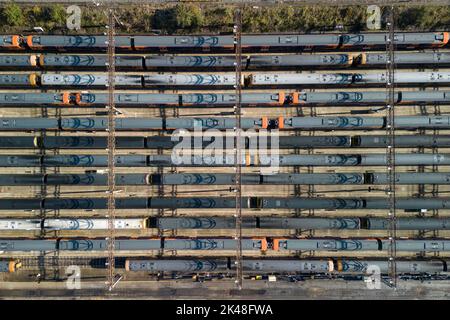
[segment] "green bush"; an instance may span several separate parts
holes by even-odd
[[[120,33],[143,33],[148,32],[152,29],[158,29],[167,34],[176,34],[230,32],[234,23],[233,18],[235,10],[234,6],[220,5],[209,5],[189,3],[180,3],[176,5],[157,6],[153,5],[138,5],[122,6],[117,9],[116,13],[122,24],[115,26]],[[366,30],[366,6],[293,6],[281,4],[272,6],[257,6],[245,5],[243,9],[243,31],[248,33],[271,32],[293,32],[332,31],[339,25],[343,26],[342,32],[358,32]],[[21,6],[12,2],[0,6],[0,33],[19,32],[37,26],[45,27],[46,31],[60,33],[62,28],[65,24],[66,15],[65,6],[59,4],[53,5],[35,5]],[[426,31],[431,30],[447,30],[450,23],[450,6],[401,6],[395,7],[396,13],[396,27],[400,30]],[[82,6],[82,32],[100,33],[105,32],[104,28],[107,23],[107,18],[104,12],[104,8],[89,6]],[[384,29],[384,20],[381,25]]]
[[[25,18],[21,7],[18,5],[14,3],[9,3],[4,6],[2,11],[2,15],[7,25],[12,26],[19,26],[24,25],[25,21]]]
[[[60,26],[65,24],[67,17],[66,9],[61,5],[57,4],[52,6],[49,9],[48,16],[49,14],[49,20],[55,24]]]
[[[198,30],[202,25],[204,18],[203,14],[199,6],[188,4],[177,4],[174,11],[176,19],[177,27],[180,28],[194,30]]]
[[[179,29],[186,29],[190,31],[195,31],[199,30],[202,26],[204,20],[204,16],[201,10],[198,6],[189,4],[177,4],[176,6],[168,8],[156,10],[153,16],[152,23],[153,28],[162,30],[167,33],[172,33]]]
[[[156,10],[152,18],[152,28],[155,29],[159,29],[169,33],[171,33],[175,31],[177,27],[177,21],[176,21],[174,8],[171,8],[167,9],[160,9]]]

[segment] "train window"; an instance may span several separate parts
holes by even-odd
[[[7,101],[16,101],[23,100],[24,95],[20,94],[8,94],[4,96],[4,100]]]
[[[286,44],[297,43],[297,37],[288,36],[286,37],[279,37],[279,43],[282,44]]]
[[[433,118],[428,118],[430,119],[430,123],[436,125],[440,125],[445,124],[445,118],[443,117],[435,117]]]
[[[404,41],[404,34],[394,34],[394,41]]]
[[[430,249],[439,249],[439,247],[440,247],[438,242],[432,242],[430,247],[432,248]]]
[[[0,244],[0,248],[3,249],[12,249],[13,247],[13,245],[8,243],[9,242],[3,242],[1,243]]]
[[[328,241],[324,241],[323,244],[323,248],[330,249],[334,249],[334,247],[333,242]]]
[[[188,44],[190,41],[189,42],[190,38],[184,37],[181,38],[175,38],[175,44]]]
[[[126,102],[138,102],[138,95],[134,94],[119,94],[118,99],[119,101]]]

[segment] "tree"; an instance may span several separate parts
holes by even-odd
[[[154,29],[158,29],[162,30],[166,32],[172,33],[176,30],[177,24],[175,17],[175,13],[174,8],[169,8],[167,9],[159,9],[154,12],[152,19],[152,26]]]
[[[176,22],[178,27],[180,28],[194,30],[198,29],[201,27],[203,20],[203,16],[201,10],[199,6],[193,5],[181,4],[177,4],[175,7]]]

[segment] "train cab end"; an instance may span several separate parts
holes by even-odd
[[[39,78],[37,74],[33,73],[29,75],[29,81],[30,85],[34,87],[38,85],[38,80]]]
[[[282,105],[286,103],[286,94],[283,92],[279,92],[278,97],[279,97],[278,102],[281,106]]]
[[[62,93],[62,104],[67,105],[71,104],[70,103],[70,94],[69,92],[66,92]]]
[[[334,261],[331,259],[329,259],[327,263],[328,265],[328,272],[333,272],[334,270]]]
[[[30,55],[29,61],[30,65],[30,66],[35,67],[38,65],[38,61],[39,59],[37,55]]]

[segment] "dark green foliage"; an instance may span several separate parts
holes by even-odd
[[[198,31],[201,27],[204,19],[204,16],[199,6],[194,5],[190,4],[178,4],[173,7],[162,9],[156,10],[153,16],[152,25],[154,29],[159,29],[167,33],[172,33],[178,30]]]
[[[146,5],[134,5],[122,6],[117,9],[116,15],[121,23],[117,25],[118,33],[147,33],[155,29],[161,30],[162,34],[174,34],[232,32],[234,7],[211,3],[209,4],[180,3],[175,5],[158,6]],[[245,5],[243,15],[243,31],[247,33],[270,32],[304,32],[331,31],[354,32],[366,31],[367,6],[291,6],[282,4],[268,7]],[[67,16],[65,6],[58,4],[20,6],[11,2],[1,6],[0,32],[21,32],[36,26],[42,26],[49,32],[63,32]],[[450,30],[450,6],[428,6],[402,6],[396,7],[397,29],[414,31],[439,30]],[[103,33],[107,20],[103,7],[82,6],[82,28],[79,33]]]
[[[419,6],[415,7],[406,7],[402,8],[398,14],[398,20],[397,18],[398,27],[404,29],[434,30],[437,29],[450,28],[450,6]]]
[[[19,26],[24,24],[25,22],[25,18],[22,9],[19,5],[16,4],[11,2],[11,3],[6,4],[2,9],[2,17],[3,23],[8,25],[9,26]]]
[[[168,8],[166,9],[160,9],[156,10],[152,18],[152,25],[153,29],[158,29],[166,31],[169,33],[173,33],[176,29],[177,25],[174,8]]]
[[[199,6],[194,5],[190,4],[177,4],[175,7],[175,11],[177,26],[178,28],[183,29],[198,30],[201,26],[203,22],[204,18],[203,14]]]
[[[61,5],[57,4],[47,8],[46,13],[47,18],[53,23],[60,26],[64,25],[66,21],[67,17],[66,9]]]

